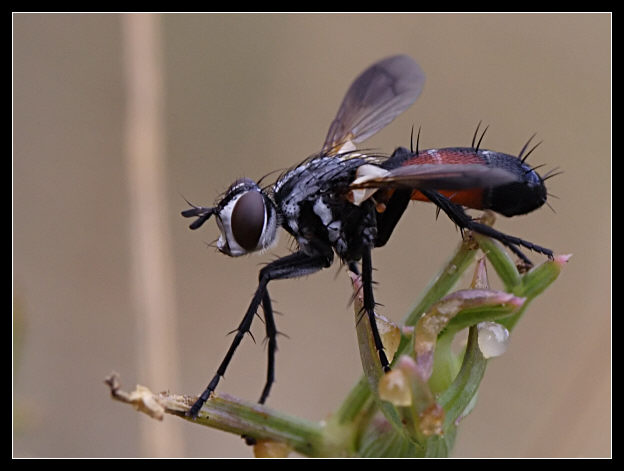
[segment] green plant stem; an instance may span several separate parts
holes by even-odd
[[[486,368],[487,361],[483,356],[478,345],[478,329],[476,325],[469,328],[469,335],[466,350],[460,371],[452,383],[439,397],[439,404],[444,407],[446,412],[445,421],[445,429],[454,425],[464,412],[472,400],[476,393]]]
[[[430,281],[421,297],[411,310],[409,314],[404,317],[403,324],[409,326],[414,326],[425,312],[429,310],[432,305],[446,295],[455,285],[459,279],[472,262],[477,252],[475,244],[468,239],[461,242],[454,253],[434,278]]]
[[[514,262],[499,242],[488,237],[477,234],[473,234],[473,236],[497,273],[505,288],[505,291],[512,292],[522,281],[521,276]],[[513,292],[518,296],[520,294]]]
[[[197,419],[187,418],[186,413],[196,398],[192,397],[167,393],[154,394],[145,387],[139,386],[133,391],[129,393],[121,390],[117,375],[112,373],[105,382],[109,385],[112,397],[117,400],[131,405],[154,418],[161,420],[165,414],[176,415],[188,421],[258,440],[266,440],[284,443],[294,450],[308,456],[315,457],[341,456],[346,453],[349,436],[336,427],[327,427],[321,422],[311,421],[280,412],[260,404],[244,400],[225,394],[212,396],[201,410]]]
[[[285,443],[295,450],[308,456],[334,456],[343,448],[341,444],[331,444],[324,433],[324,428],[320,423],[289,415],[252,402],[245,401],[228,395],[220,395],[207,402],[195,422],[229,432],[256,439],[269,440]],[[194,419],[187,418],[190,422]]]
[[[349,393],[339,408],[332,417],[337,423],[342,424],[353,422],[372,399],[369,385],[366,377],[363,375]]]

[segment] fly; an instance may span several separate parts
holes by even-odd
[[[214,215],[221,234],[216,249],[233,258],[269,248],[275,243],[278,228],[286,230],[297,242],[297,250],[266,265],[260,270],[258,286],[225,357],[206,388],[186,414],[195,418],[217,386],[245,334],[249,331],[258,308],[262,305],[268,342],[268,364],[266,382],[258,402],[265,403],[273,383],[277,332],[268,287],[270,281],[305,276],[329,267],[336,256],[353,270],[361,272],[363,289],[363,310],[370,323],[374,341],[382,370],[389,371],[390,367],[374,318],[372,249],[385,245],[410,200],[431,201],[462,229],[472,230],[498,240],[508,247],[526,263],[531,263],[519,248],[523,247],[553,257],[552,251],[516,237],[505,234],[471,219],[463,208],[490,209],[507,216],[527,213],[544,205],[547,196],[544,179],[526,163],[526,145],[518,157],[478,148],[481,141],[468,148],[450,148],[426,150],[397,148],[389,158],[357,151],[356,145],[381,130],[416,101],[422,90],[425,78],[421,67],[408,56],[398,55],[381,60],[368,68],[351,84],[332,123],[320,152],[282,174],[271,187],[262,188],[250,178],[236,180],[214,207],[195,206],[182,212],[183,217],[197,217],[189,228],[196,229]]]

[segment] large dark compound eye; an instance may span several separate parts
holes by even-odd
[[[244,249],[248,251],[253,251],[257,247],[264,228],[266,214],[264,200],[262,194],[257,191],[247,191],[237,201],[232,211],[231,220],[231,227],[232,233],[237,243]]]

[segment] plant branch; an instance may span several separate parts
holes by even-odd
[[[113,373],[104,380],[109,387],[113,399],[132,405],[138,410],[158,420],[162,420],[165,414],[175,415],[185,420],[243,436],[258,441],[272,441],[286,444],[291,449],[310,457],[335,456],[344,452],[345,447],[340,434],[326,433],[324,424],[291,416],[254,402],[248,402],[226,394],[213,394],[201,410],[197,420],[185,415],[197,397],[166,392],[154,393],[144,386],[138,385],[133,392],[122,391],[117,373]]]

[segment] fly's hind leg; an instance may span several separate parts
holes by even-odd
[[[519,246],[541,253],[552,259],[554,257],[552,250],[545,248],[523,239],[500,232],[487,225],[474,220],[467,215],[462,207],[453,203],[447,198],[436,191],[428,190],[420,190],[426,197],[447,214],[452,221],[461,229],[471,230],[480,234],[490,237],[499,241],[506,246],[522,259],[525,264],[532,266],[532,262],[526,257],[519,248]]]

